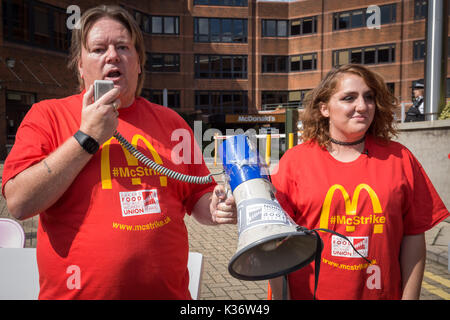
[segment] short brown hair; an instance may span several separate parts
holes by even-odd
[[[398,104],[398,101],[388,88],[383,78],[377,73],[361,65],[355,64],[347,64],[331,70],[320,83],[319,85],[307,94],[304,101],[305,109],[301,116],[304,131],[301,138],[305,141],[316,140],[322,147],[328,146],[330,142],[329,125],[329,119],[323,116],[320,111],[320,104],[329,102],[331,96],[335,93],[337,85],[341,76],[346,73],[354,74],[363,78],[368,87],[373,91],[376,106],[374,118],[367,132],[387,142],[398,133],[394,127],[394,111]]]
[[[138,77],[138,82],[135,94],[136,97],[140,95],[144,83],[145,73],[144,68],[146,59],[144,39],[141,31],[136,21],[127,10],[119,6],[113,5],[101,5],[89,9],[83,14],[76,28],[72,31],[72,35],[68,66],[68,67],[75,70],[77,74],[79,85],[81,92],[84,88],[84,82],[78,71],[78,65],[81,55],[82,46],[86,47],[87,36],[91,28],[95,22],[104,17],[108,17],[117,21],[124,25],[130,34],[139,58],[140,65],[142,70]]]

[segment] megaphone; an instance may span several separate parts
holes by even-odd
[[[235,135],[224,140],[219,150],[225,172],[232,192],[236,202],[238,215],[238,231],[239,235],[237,249],[229,263],[228,269],[231,275],[238,279],[245,280],[266,280],[290,273],[307,265],[314,260],[316,252],[322,245],[320,238],[306,229],[299,226],[284,212],[274,195],[274,188],[269,179],[269,172],[266,166],[261,163],[255,143],[251,143],[247,135]]]

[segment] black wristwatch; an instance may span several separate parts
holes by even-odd
[[[91,154],[95,154],[98,151],[99,147],[99,143],[93,138],[79,130],[74,134],[74,137],[83,148],[86,151]]]

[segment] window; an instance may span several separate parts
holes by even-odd
[[[333,65],[337,66],[350,63],[371,64],[390,63],[395,62],[395,44],[390,44],[388,45],[375,46],[371,47],[355,48],[346,49],[333,51]]]
[[[423,60],[425,56],[425,40],[417,40],[419,41],[414,41],[413,46],[413,59],[416,60]]]
[[[150,72],[180,72],[180,54],[152,53],[147,53],[148,59],[146,65],[146,70]]]
[[[263,56],[262,63],[262,72],[271,73],[271,72],[276,73],[287,72],[287,68],[288,56]]]
[[[302,29],[301,34],[307,34],[316,33],[317,31],[317,18],[315,17],[311,18],[302,19]]]
[[[23,1],[13,0],[2,0],[3,11],[2,18],[4,39],[10,41],[28,44],[34,46],[64,52],[68,52],[71,33],[66,26],[67,15],[65,9],[59,8],[40,2],[28,0]]]
[[[231,55],[196,55],[194,63],[195,65],[195,77],[198,78],[233,78],[231,79],[247,78],[247,56]]]
[[[390,4],[392,5],[388,5],[380,6],[381,21],[381,24],[385,24],[392,23],[396,22],[396,8],[395,4]]]
[[[194,40],[197,42],[216,42],[239,43],[247,43],[247,19],[216,18],[194,18]]]
[[[423,19],[427,17],[428,11],[428,1],[426,0],[415,0],[414,7],[414,19],[418,20],[419,19]]]
[[[305,18],[290,20],[272,20],[262,19],[262,33],[263,37],[281,37],[294,36],[315,33],[317,32],[317,17],[309,17]]]
[[[333,30],[339,30],[356,28],[365,27],[368,19],[373,13],[367,13],[367,8],[361,8],[363,9],[351,10],[353,11],[338,12],[333,14]],[[396,3],[380,6],[379,5],[381,18],[380,21],[381,24],[385,24],[392,23],[396,22]]]
[[[295,56],[290,58],[290,70],[293,71],[300,71],[300,56]]]
[[[238,114],[247,113],[248,108],[247,97],[247,91],[195,91],[195,109],[201,111],[206,114]]]
[[[143,32],[152,34],[179,35],[179,16],[151,16],[144,13],[138,11],[134,11],[134,15],[135,19]]]
[[[394,58],[395,54],[395,48],[392,48],[388,46],[383,46],[378,48],[378,63],[385,63],[390,62],[392,61],[391,54]]]
[[[141,92],[142,97],[143,97],[153,103],[161,105],[164,105],[164,90],[142,89],[142,94]],[[167,107],[178,109],[181,107],[180,102],[180,91],[178,90],[167,90]]]
[[[366,48],[364,52],[364,60],[365,64],[375,64],[376,60],[376,49],[374,48]]]
[[[357,10],[359,11],[353,11],[351,21],[350,28],[356,28],[364,26],[365,22],[364,19],[364,15],[362,10]]]
[[[194,5],[206,5],[225,6],[241,6],[243,7],[248,6],[248,0],[194,0]]]
[[[311,90],[307,89],[305,90],[281,91],[262,91],[262,102],[263,110],[272,107],[272,108],[282,104],[292,104],[301,105],[302,102],[307,92]]]
[[[294,20],[290,22],[290,35],[293,36],[300,35],[301,33],[301,20]]]
[[[304,71],[313,70],[317,70],[317,56],[316,52],[311,54],[305,54],[293,56],[263,56],[262,63],[262,73],[282,73]]]
[[[162,30],[163,24],[163,22],[162,17],[153,17],[151,18],[152,24],[152,28],[150,32],[151,33],[159,34],[163,33],[163,28]]]

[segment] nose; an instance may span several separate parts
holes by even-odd
[[[116,49],[114,45],[110,45],[108,48],[106,58],[106,62],[109,63],[116,63],[120,61],[120,58]]]
[[[368,103],[369,103],[365,98],[365,97],[361,95],[361,96],[357,97],[359,98],[355,100],[356,104],[355,109],[357,112],[363,112],[367,110],[368,108]]]

